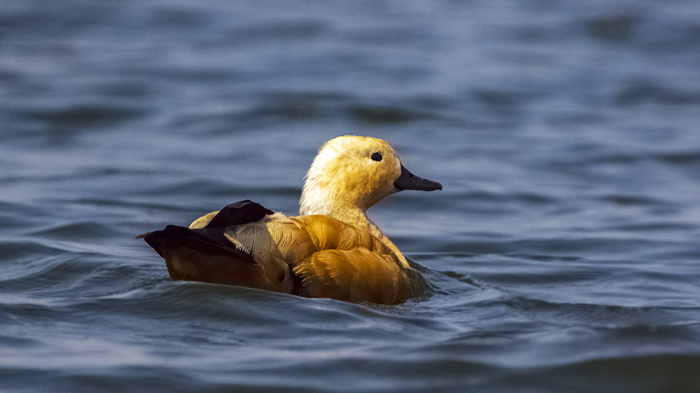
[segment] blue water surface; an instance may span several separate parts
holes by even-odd
[[[0,380],[2,392],[700,392],[700,6],[691,0],[598,0],[408,1],[402,0],[332,1],[4,0],[0,4]],[[373,135],[392,142],[410,171],[444,184],[442,193],[401,192],[368,211],[371,217],[423,273],[433,288],[427,295],[393,307],[304,298],[243,288],[170,280],[162,260],[135,235],[171,224],[185,225],[202,214],[246,198],[287,214],[296,214],[304,175],[321,143],[342,134]]]

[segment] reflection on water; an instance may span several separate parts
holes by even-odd
[[[0,250],[0,390],[21,392],[164,391],[363,391],[692,392],[700,390],[699,297],[700,173],[700,76],[700,16],[693,2],[513,1],[483,3],[451,1],[280,2],[72,1],[2,2],[0,10]],[[433,294],[398,306],[355,305],[326,299],[306,299],[242,288],[170,281],[162,261],[134,235],[172,223],[184,223],[236,200],[251,199],[292,215],[297,209],[303,176],[321,143],[347,132],[389,139],[410,169],[445,185],[442,193],[400,193],[370,210],[371,217],[415,263],[433,287]]]

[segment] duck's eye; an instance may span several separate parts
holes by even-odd
[[[371,159],[375,161],[381,161],[382,159],[382,154],[379,152],[375,152],[371,155]]]

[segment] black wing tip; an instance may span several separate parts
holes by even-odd
[[[245,224],[258,221],[267,215],[275,214],[275,212],[255,202],[248,200],[244,200],[227,205],[221,209],[217,215],[212,218],[204,228],[222,228],[230,226]],[[151,236],[166,231],[170,234],[178,233],[187,228],[174,225],[167,225],[163,230],[147,232],[136,236],[135,239],[146,239]]]
[[[272,210],[268,209],[257,203],[249,200],[244,200],[230,204],[221,209],[217,215],[211,219],[209,223],[203,228],[220,228],[237,225],[245,224],[258,221],[267,215],[274,214]]]
[[[172,235],[176,233],[182,233],[183,230],[188,230],[189,228],[173,225],[167,225],[164,229],[160,230],[143,233],[135,237],[135,239],[147,239],[159,235],[163,236],[164,235]]]
[[[164,254],[167,250],[182,247],[206,254],[219,254],[224,253],[228,255],[233,255],[238,259],[252,263],[256,263],[252,254],[238,249],[226,237],[223,229],[219,228],[201,229],[192,229],[185,227],[173,225],[167,225],[164,229],[157,231],[149,232],[138,236],[137,238],[143,238],[161,257],[165,258]]]
[[[225,208],[240,209],[249,209],[253,211],[258,214],[262,214],[261,219],[265,215],[274,214],[274,211],[267,208],[256,202],[249,200],[243,200],[238,202],[232,203],[226,206]]]
[[[159,255],[163,256],[163,251],[173,246],[187,244],[203,251],[207,246],[239,255],[246,254],[245,259],[254,262],[253,256],[236,249],[234,245],[226,238],[222,230],[227,227],[245,224],[258,221],[267,215],[274,214],[272,210],[268,209],[257,203],[248,200],[244,200],[227,205],[217,213],[203,229],[192,229],[185,227],[173,225],[167,225],[164,229],[145,233],[138,235],[135,239],[144,239]]]

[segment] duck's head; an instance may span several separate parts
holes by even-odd
[[[333,216],[343,215],[338,210],[358,209],[363,212],[383,198],[402,190],[415,190],[430,191],[442,189],[441,184],[414,175],[404,167],[392,147],[382,139],[358,136],[341,136],[326,142],[320,149],[307,174],[300,203],[300,214],[325,214]]]

